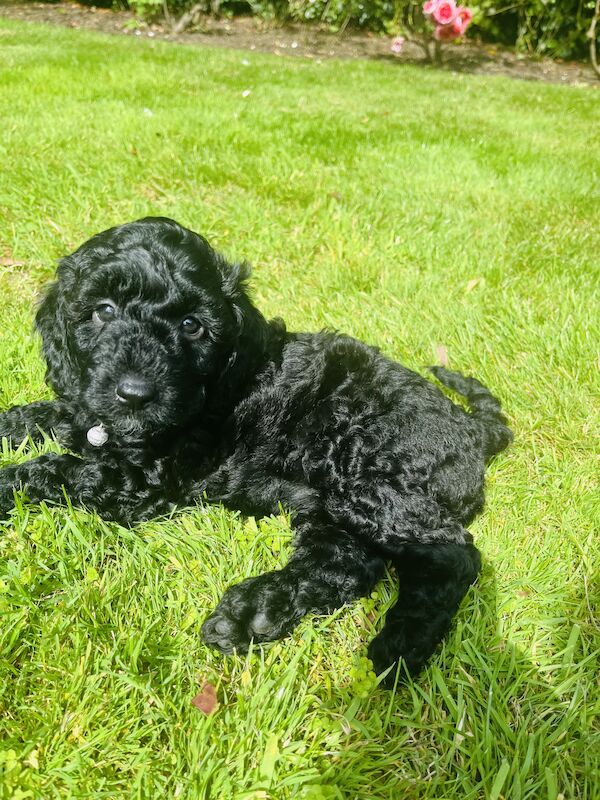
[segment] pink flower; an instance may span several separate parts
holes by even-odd
[[[459,6],[457,9],[457,13],[453,25],[454,29],[457,30],[459,35],[463,35],[471,23],[473,16],[471,9]]]
[[[440,0],[427,0],[423,3],[422,10],[424,16],[429,20],[433,14],[433,13],[439,4]]]
[[[460,32],[456,31],[454,25],[437,25],[434,31],[433,35],[436,40],[441,42],[452,41],[460,36]]]
[[[405,38],[401,36],[397,36],[399,37],[394,38],[391,45],[391,51],[399,55],[401,51],[405,42]]]
[[[432,14],[433,20],[440,25],[448,25],[454,21],[457,11],[454,0],[441,0],[433,11]]]

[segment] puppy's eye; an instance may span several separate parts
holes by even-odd
[[[102,303],[94,309],[92,316],[92,320],[99,324],[103,324],[112,320],[116,317],[116,307],[111,303]]]
[[[195,339],[201,338],[205,334],[205,329],[199,320],[193,316],[185,317],[180,324],[180,330],[186,338]]]

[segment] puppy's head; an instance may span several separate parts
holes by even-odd
[[[101,422],[120,435],[152,433],[185,424],[190,417],[201,413],[209,393],[222,383],[227,372],[248,372],[265,346],[267,324],[248,299],[242,284],[249,271],[245,265],[229,265],[202,237],[166,218],[148,218],[103,231],[59,263],[56,282],[50,287],[35,317],[48,367],[48,380],[59,396],[76,403],[89,422]]]

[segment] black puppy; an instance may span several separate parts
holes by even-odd
[[[252,578],[229,589],[202,628],[204,640],[226,653],[286,635],[309,610],[325,612],[370,592],[390,560],[400,581],[399,599],[368,652],[379,672],[403,658],[409,672],[417,674],[450,626],[453,615],[480,568],[480,555],[465,527],[483,507],[484,463],[512,440],[496,399],[478,381],[435,367],[435,377],[467,398],[472,414],[465,413],[432,384],[359,341],[333,333],[287,333],[281,320],[266,321],[244,292],[247,266],[229,264],[200,236],[165,218],[148,218],[99,233],[59,263],[57,278],[39,308],[36,319],[56,400],[12,408],[0,416],[0,434],[16,442],[52,430],[63,445],[78,454],[47,454],[0,472],[0,513],[5,514],[13,504],[13,489],[23,487],[31,501],[72,499],[126,525],[206,497],[253,516],[277,513],[280,504],[294,512],[295,553],[284,569]]]

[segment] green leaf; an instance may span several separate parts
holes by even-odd
[[[510,770],[510,765],[507,760],[503,760],[495,779],[490,793],[489,800],[498,800],[501,791]]]
[[[261,777],[269,781],[271,781],[273,777],[276,763],[280,755],[278,744],[278,737],[273,734],[268,738],[260,768],[260,773]]]

